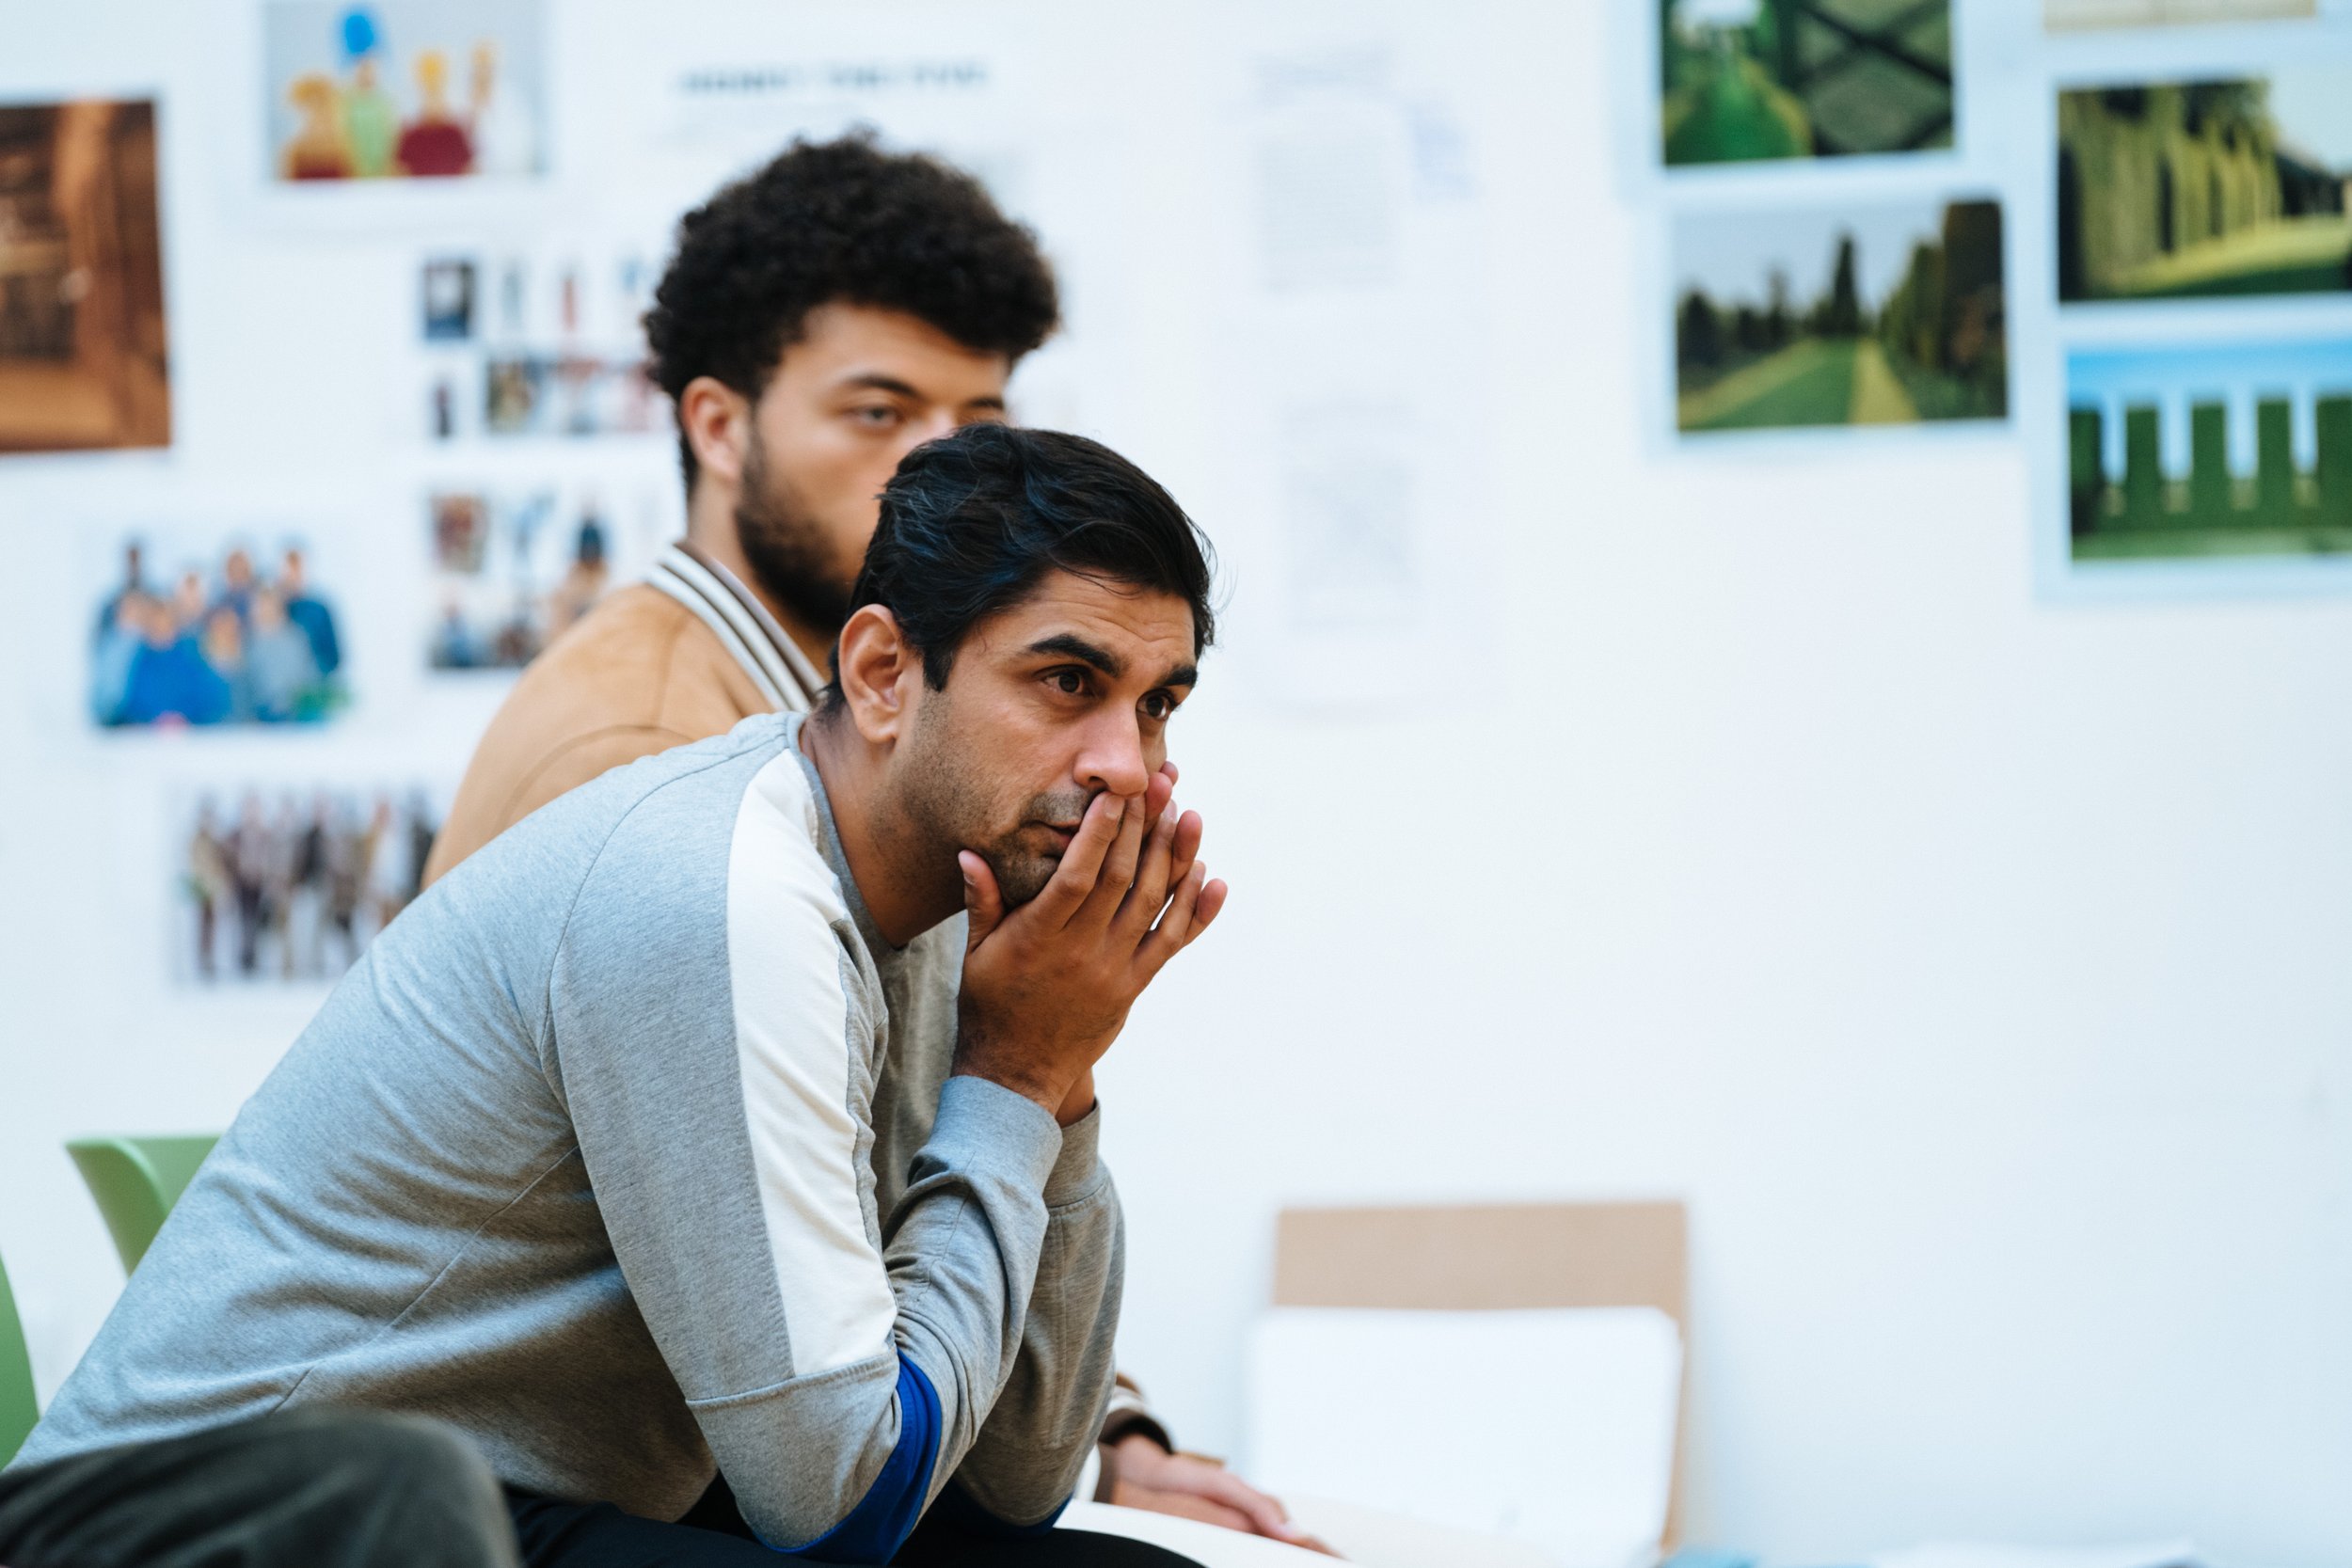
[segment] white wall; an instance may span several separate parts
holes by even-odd
[[[1931,441],[1871,433],[1749,458],[1678,457],[1649,428],[1662,347],[1655,238],[1623,138],[1645,4],[1471,5],[1396,18],[1402,54],[1450,92],[1477,153],[1477,262],[1432,319],[1486,325],[1467,374],[1400,347],[1386,368],[1485,449],[1427,477],[1476,594],[1423,672],[1366,663],[1359,705],[1304,709],[1266,677],[1285,657],[1263,578],[1276,511],[1244,451],[1278,400],[1277,369],[1236,356],[1231,287],[1248,269],[1249,214],[1219,96],[1250,36],[1244,8],[1150,24],[1051,8],[981,14],[1033,58],[1025,108],[1115,131],[1079,176],[1045,178],[1034,212],[1072,274],[1073,343],[1039,381],[1048,407],[1131,450],[1188,502],[1234,563],[1230,644],[1183,721],[1185,795],[1211,818],[1210,859],[1236,889],[1228,919],[1140,1007],[1104,1080],[1133,1247],[1122,1355],[1198,1448],[1236,1441],[1240,1334],[1265,1290],[1272,1213],[1285,1202],[1681,1195],[1692,1202],[1695,1302],[1692,1523],[1697,1535],[1814,1562],[1953,1532],[2062,1541],[2188,1532],[2229,1561],[2301,1568],[2352,1556],[2352,836],[2344,705],[2352,610],[2336,599],[2065,606],[2035,595],[2026,455],[2005,434]],[[190,994],[161,982],[163,795],[187,775],[341,762],[455,768],[494,694],[430,689],[408,667],[418,452],[402,426],[416,235],[273,230],[240,186],[242,35],[203,8],[119,3],[18,9],[0,57],[0,97],[161,88],[177,433],[168,457],[0,459],[0,528],[11,566],[0,648],[0,1241],[52,1388],[109,1304],[119,1271],[58,1142],[80,1131],[220,1125],[316,1001]],[[76,732],[87,541],[126,512],[250,485],[347,502],[349,547],[386,566],[356,598],[375,695],[331,740],[95,741]],[[636,36],[619,1],[558,8],[562,70],[618,90]],[[2019,73],[2031,9],[1963,4],[1968,71]],[[559,218],[626,222],[696,193],[570,184]],[[914,38],[975,36],[955,8],[907,14]],[[2016,285],[2022,363],[2036,327],[2040,261]],[[611,136],[603,96],[568,109],[567,136]],[[2047,176],[2022,154],[2010,196],[2041,200]]]

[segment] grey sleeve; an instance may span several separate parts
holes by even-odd
[[[954,1476],[960,1490],[993,1520],[1023,1529],[1049,1523],[1071,1498],[1110,1402],[1115,1375],[1112,1357],[1123,1277],[1123,1222],[1114,1184],[1097,1155],[1100,1107],[1062,1131],[1062,1149],[1044,1189],[1046,1226],[1025,1324],[1009,1375]]]
[[[872,1133],[855,1064],[872,1060],[879,999],[819,886],[780,872],[738,878],[731,906],[725,857],[691,853],[691,823],[670,832],[654,820],[642,835],[658,852],[614,857],[583,886],[550,978],[543,1057],[578,1135],[598,1212],[628,1292],[752,1527],[770,1546],[839,1560],[885,1562],[977,1441],[1025,1350],[1040,1259],[1049,1240],[1048,1189],[1069,1146],[1050,1114],[1024,1097],[977,1078],[951,1079],[882,1243],[860,1196]],[[1073,1474],[1089,1433],[1070,1445]]]

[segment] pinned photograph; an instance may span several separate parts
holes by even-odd
[[[329,718],[348,705],[342,638],[337,610],[313,579],[310,547],[298,538],[259,541],[241,537],[198,546],[134,537],[122,547],[119,568],[93,610],[88,708],[95,723],[113,729],[312,724]]]
[[[2346,213],[2345,185],[2352,173],[2352,66],[2293,66],[2252,77],[2063,90],[2058,97],[2057,219],[2058,293],[2062,301],[2125,300],[2337,292],[2352,286],[2352,219]]]
[[[427,341],[462,341],[472,338],[475,332],[477,267],[472,260],[446,258],[428,261],[421,269],[422,317],[421,335]]]
[[[206,986],[331,982],[357,961],[370,943],[415,896],[443,813],[436,791],[409,783],[365,787],[248,785],[196,794],[178,807],[173,829],[173,969],[176,979]]]
[[[270,179],[290,183],[418,179],[530,178],[545,171],[547,143],[541,16],[535,0],[378,0],[358,5],[327,0],[270,0],[265,12],[264,47]]]
[[[2310,18],[2318,14],[2317,0],[2043,0],[2043,24],[2046,31],[2058,32],[2170,25],[2259,22]]]
[[[434,671],[517,670],[581,617],[614,585],[612,525],[593,497],[567,502],[552,487],[512,491],[475,489],[437,491],[427,501],[433,554],[433,620],[427,635],[427,662]]]
[[[1950,0],[1661,0],[1661,153],[1667,166],[1909,152],[1954,146],[1954,76]]]
[[[1990,200],[1891,202],[1838,213],[1723,212],[1682,216],[1675,229],[1677,425],[1682,433],[2001,419],[2008,413],[2008,363],[2000,208]]]
[[[0,107],[0,453],[167,446],[172,432],[158,214],[156,115],[151,102],[83,101]]]
[[[2067,356],[2068,502],[2072,558],[2078,562],[2174,558],[2352,556],[2352,338],[2076,351]]]

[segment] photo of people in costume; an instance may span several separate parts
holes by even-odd
[[[246,784],[198,793],[180,808],[170,841],[176,848],[174,977],[205,985],[329,981],[342,974],[419,892],[421,872],[442,817],[433,790],[405,784],[366,787]]]
[[[534,176],[547,167],[540,15],[535,0],[377,0],[358,6],[325,0],[273,0],[266,10],[265,41],[271,178],[289,182]]]

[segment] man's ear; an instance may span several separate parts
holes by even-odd
[[[733,484],[740,484],[751,438],[752,404],[749,399],[719,380],[708,375],[694,377],[682,391],[677,405],[680,425],[702,470]]]
[[[870,743],[885,744],[902,736],[915,699],[915,685],[923,679],[921,655],[906,641],[894,613],[883,605],[868,603],[851,613],[839,638],[839,683],[844,702],[861,736]]]

